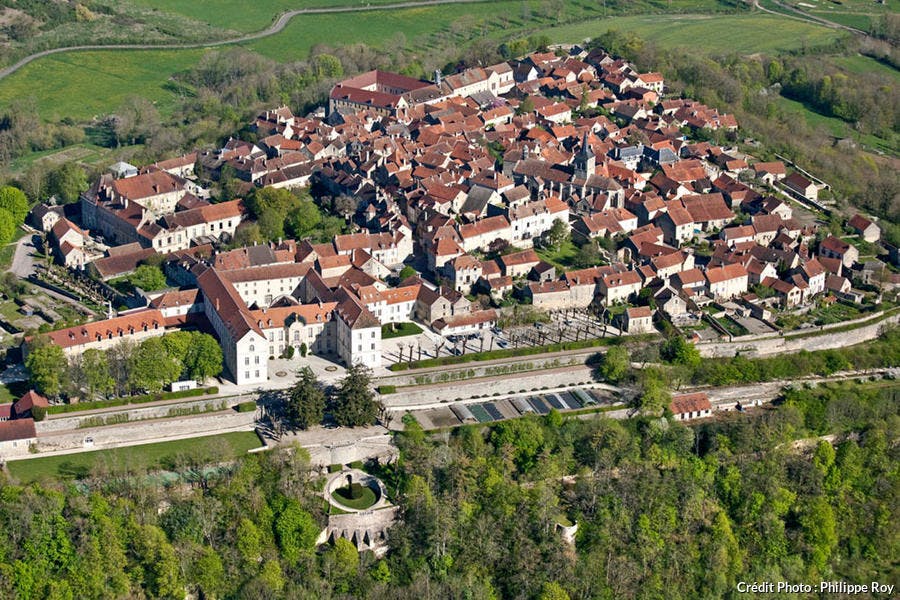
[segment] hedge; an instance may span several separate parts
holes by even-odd
[[[527,347],[508,349],[502,349],[484,352],[428,359],[406,363],[397,363],[389,367],[391,371],[396,371],[458,364],[476,361],[484,361],[534,355],[603,346],[617,345],[624,342],[621,337],[608,337],[583,340],[572,342],[555,343],[543,346]]]
[[[379,393],[384,395],[385,394],[391,394],[396,392],[396,385],[382,385],[377,388]]]
[[[127,397],[116,398],[109,400],[102,400],[69,404],[51,405],[48,409],[49,414],[67,413],[104,408],[134,404],[139,404],[157,401],[177,399],[217,394],[220,390],[215,386],[205,388],[200,388],[175,392],[165,392]]]
[[[257,406],[255,401],[248,401],[239,403],[235,406],[235,410],[240,413],[252,412],[255,411]]]

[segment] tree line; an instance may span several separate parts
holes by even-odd
[[[79,355],[67,357],[62,348],[43,336],[36,337],[29,345],[24,363],[34,388],[40,393],[52,399],[74,398],[93,400],[134,395],[140,393],[157,393],[173,382],[188,379],[202,382],[221,373],[223,368],[223,357],[221,347],[212,335],[196,331],[174,331],[161,336],[148,338],[138,343],[126,338],[107,349],[89,348]]]

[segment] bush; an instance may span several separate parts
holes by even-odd
[[[46,417],[47,413],[47,409],[45,407],[37,406],[33,406],[31,410],[31,414],[33,419],[37,422],[43,421]]]
[[[239,403],[235,406],[235,410],[240,413],[254,412],[257,406],[254,401],[247,401]]]
[[[174,392],[167,392],[110,399],[70,404],[62,404],[50,406],[46,411],[50,414],[66,413],[134,404],[140,404],[154,401],[178,399],[217,394],[220,389],[215,386],[205,388],[199,388]]]
[[[341,471],[343,467],[343,465],[339,464],[330,464],[328,468],[328,473],[333,473]]]
[[[391,394],[396,393],[396,386],[392,385],[382,385],[378,387],[378,392],[383,395],[386,394]]]

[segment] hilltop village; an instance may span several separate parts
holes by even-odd
[[[310,353],[378,370],[384,367],[382,326],[413,321],[446,339],[493,333],[500,347],[504,344],[498,324],[506,313],[523,304],[533,312],[590,310],[619,335],[648,333],[672,325],[688,331],[706,320],[721,335],[775,330],[776,316],[824,302],[864,302],[867,293],[855,284],[883,284],[884,263],[860,260],[859,242],[870,246],[880,239],[877,222],[858,214],[837,235],[814,217],[829,208],[818,196],[828,184],[781,161],[762,161],[735,149],[741,132],[734,117],[690,99],[669,96],[662,73],[641,73],[604,51],[573,48],[424,80],[376,70],[335,84],[327,107],[300,117],[284,106],[263,112],[249,125],[246,139],[232,139],[219,148],[139,167],[119,162],[81,197],[77,214],[67,214],[58,206],[38,206],[31,212],[32,225],[46,232],[58,263],[103,282],[122,277],[153,259],[162,265],[171,289],[139,293],[139,303],[110,317],[46,334],[72,358],[91,348],[110,348],[123,339],[139,340],[183,327],[214,332],[222,347],[227,378],[240,385],[265,383],[274,357]],[[254,217],[245,197],[265,187],[310,190],[317,204],[341,213],[348,231],[323,244],[303,239],[278,239],[238,248],[233,242]],[[237,181],[235,199],[212,200],[206,183],[226,173]]]

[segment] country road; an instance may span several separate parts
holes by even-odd
[[[834,29],[840,29],[868,37],[868,33],[859,29],[844,25],[810,14],[788,5],[784,4],[778,0],[772,0],[774,4],[785,10],[796,14],[790,15],[763,7],[758,0],[754,0],[754,7],[759,10],[776,16],[785,17],[820,25]]]
[[[0,70],[0,80],[14,73],[31,62],[41,58],[60,53],[94,50],[173,50],[206,48],[237,44],[258,40],[280,33],[295,16],[303,15],[361,12],[391,10],[450,4],[461,4],[479,2],[484,0],[420,0],[408,2],[402,2],[361,6],[348,6],[328,8],[314,8],[290,10],[282,14],[267,29],[233,38],[204,42],[167,44],[98,44],[71,46],[49,49],[26,56],[14,64]]]

